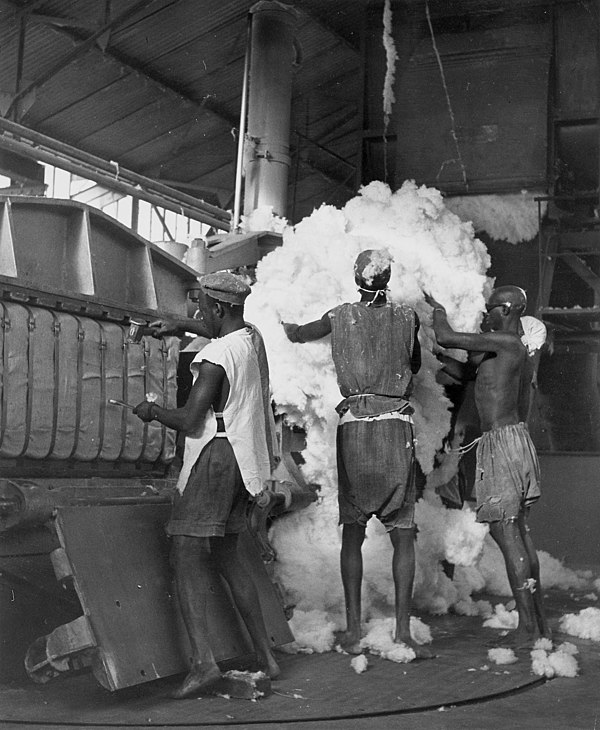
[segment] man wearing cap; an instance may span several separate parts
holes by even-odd
[[[191,365],[194,380],[186,405],[170,410],[144,400],[133,412],[144,421],[156,420],[186,434],[184,457],[167,532],[172,538],[172,559],[179,602],[193,653],[191,671],[172,696],[179,699],[209,692],[221,676],[209,643],[206,606],[215,566],[228,583],[235,603],[246,625],[259,659],[260,667],[273,679],[280,671],[272,653],[254,582],[243,568],[237,554],[238,534],[246,529],[246,509],[250,495],[259,495],[272,471],[266,428],[270,406],[265,400],[259,360],[252,332],[244,321],[244,302],[251,289],[239,278],[227,272],[218,272],[201,277],[198,295],[199,326],[211,340],[195,357]]]
[[[527,303],[526,293],[516,285],[495,288],[488,301],[480,333],[455,332],[448,322],[445,308],[428,294],[426,301],[433,306],[433,326],[438,343],[444,347],[468,350],[477,369],[475,380],[475,400],[483,434],[478,440],[476,476],[477,520],[488,524],[492,536],[502,551],[509,581],[519,616],[518,628],[507,641],[517,648],[530,648],[539,637],[548,637],[550,632],[545,616],[539,573],[539,563],[526,521],[529,508],[540,496],[540,475],[538,459],[526,425],[533,371],[529,358],[543,342],[543,323],[523,323],[521,318]]]
[[[354,265],[355,280],[361,296],[359,302],[342,304],[328,311],[321,319],[302,325],[282,323],[291,342],[301,343],[316,340],[331,334],[332,354],[339,386],[343,399],[336,409],[340,416],[337,439],[339,521],[342,525],[341,572],[345,598],[347,627],[338,637],[343,648],[350,653],[360,653],[361,622],[362,546],[367,522],[373,514],[382,522],[390,536],[393,547],[392,569],[395,587],[396,621],[395,642],[408,644],[419,658],[431,657],[430,651],[414,642],[410,633],[410,614],[415,567],[414,537],[415,470],[412,410],[409,401],[413,374],[420,369],[421,353],[417,335],[419,325],[416,313],[408,306],[387,300],[387,286],[391,273],[391,257],[386,250],[367,250],[360,253]]]

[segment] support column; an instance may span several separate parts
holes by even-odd
[[[251,8],[252,17],[248,122],[245,153],[245,175],[244,214],[248,215],[259,206],[270,205],[278,216],[286,216],[288,179],[290,165],[289,146],[294,48],[294,33],[297,20],[297,11],[292,7],[272,0],[262,0]]]

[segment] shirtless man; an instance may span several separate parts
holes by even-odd
[[[530,647],[537,639],[550,634],[544,611],[537,556],[526,521],[529,508],[540,496],[538,459],[525,422],[528,410],[532,372],[527,350],[520,337],[520,318],[527,304],[525,291],[515,286],[502,286],[493,291],[486,306],[486,314],[479,334],[455,332],[448,323],[445,307],[426,294],[426,299],[433,308],[433,326],[437,341],[442,347],[463,349],[473,353],[477,371],[475,382],[475,399],[483,433],[477,448],[477,474],[476,478],[477,520],[489,524],[490,533],[502,552],[519,619],[518,627],[511,639],[518,648]]]
[[[360,292],[360,302],[345,303],[325,313],[321,319],[302,325],[283,323],[286,334],[292,342],[302,343],[317,340],[331,334],[332,353],[339,387],[344,399],[336,408],[340,416],[337,437],[339,520],[342,525],[341,572],[345,598],[347,629],[339,635],[341,647],[350,653],[361,654],[361,588],[363,567],[361,550],[368,520],[375,514],[388,531],[393,547],[392,571],[395,585],[396,622],[395,641],[410,646],[418,658],[431,658],[432,652],[412,640],[410,632],[410,611],[415,570],[414,524],[415,482],[414,437],[409,399],[413,374],[420,369],[421,359],[416,312],[407,306],[387,301],[386,291],[391,271],[389,254],[383,250],[367,250],[360,253],[354,265],[355,280]]]
[[[172,560],[179,603],[192,650],[192,666],[182,684],[171,696],[181,699],[211,692],[221,675],[210,645],[206,609],[215,568],[226,581],[251,638],[262,670],[273,679],[280,673],[273,654],[253,581],[245,570],[237,554],[238,534],[246,529],[246,510],[250,494],[258,496],[272,471],[266,433],[267,415],[259,359],[252,333],[244,321],[244,301],[251,289],[237,277],[224,271],[202,277],[198,294],[199,330],[212,340],[195,357],[191,367],[195,379],[186,403],[182,408],[166,409],[144,400],[133,411],[144,422],[155,420],[186,434],[185,454],[167,532],[172,537]],[[168,334],[169,326],[162,323],[159,334]]]

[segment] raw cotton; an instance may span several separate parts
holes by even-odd
[[[517,611],[508,611],[501,602],[494,607],[494,614],[483,622],[484,627],[500,629],[516,629],[518,625],[518,615]]]
[[[414,606],[432,613],[445,613],[452,607],[462,614],[490,616],[490,604],[471,599],[472,592],[483,589],[510,596],[502,555],[469,510],[446,510],[434,491],[435,482],[451,476],[458,462],[447,461],[443,476],[435,476],[434,463],[450,425],[449,402],[435,376],[440,367],[431,322],[431,310],[424,300],[425,290],[446,306],[451,325],[459,331],[477,331],[492,281],[485,275],[490,262],[485,246],[474,236],[473,226],[450,211],[439,191],[407,181],[395,193],[384,183],[372,182],[341,209],[323,205],[294,227],[283,228],[283,245],[258,262],[257,279],[246,304],[246,317],[262,331],[270,363],[272,387],[276,407],[289,424],[303,427],[307,435],[302,472],[306,481],[320,485],[320,500],[305,509],[276,519],[269,535],[277,554],[276,573],[297,613],[292,625],[298,648],[324,652],[334,645],[333,631],[344,626],[344,603],[339,567],[340,531],[338,520],[335,438],[338,417],[334,407],[341,399],[332,360],[329,338],[308,344],[289,343],[280,322],[305,323],[316,319],[341,302],[359,300],[352,267],[360,250],[381,248],[392,259],[389,298],[415,307],[421,323],[422,368],[414,379],[413,395],[417,458],[428,480],[425,496],[416,506],[417,536]],[[388,536],[377,520],[370,520],[364,545],[363,607],[365,619],[393,614],[392,547]],[[263,210],[244,225],[272,230]],[[441,568],[444,559],[457,565],[453,582],[448,579]],[[453,355],[464,361],[466,353],[456,350]]]
[[[531,240],[537,236],[539,229],[538,205],[534,198],[540,194],[523,191],[519,194],[458,196],[448,196],[445,200],[448,209],[454,212],[463,220],[472,222],[476,232],[485,231],[491,238],[506,241],[513,244]],[[545,212],[547,203],[542,203],[542,216]]]
[[[518,659],[513,650],[509,648],[503,648],[499,647],[497,648],[492,648],[488,650],[488,659],[498,665],[511,664],[517,662]]]
[[[565,633],[581,638],[600,642],[600,609],[593,607],[589,607],[581,610],[578,614],[566,614],[560,620],[560,630]]]
[[[360,655],[353,657],[350,663],[351,666],[357,674],[365,672],[368,668],[368,660],[365,654],[360,654]]]
[[[532,672],[539,676],[544,676],[551,678],[555,676],[570,677],[574,677],[578,675],[578,665],[575,655],[577,651],[576,647],[570,643],[566,642],[558,647],[556,651],[547,650],[541,647],[539,640],[534,647],[530,654],[532,662]]]

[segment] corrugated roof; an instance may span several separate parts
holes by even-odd
[[[120,0],[110,6],[111,16],[105,16],[105,4],[91,0],[46,0],[34,3],[30,12],[26,0],[7,0],[0,24],[0,87],[5,91],[15,90],[18,68],[20,18],[26,22],[20,90],[34,84],[34,91],[20,102],[17,122],[140,173],[217,191],[223,205],[227,204],[233,192],[239,118],[248,11],[255,2],[248,0],[137,0]],[[328,190],[349,197],[355,180],[345,181],[358,154],[360,79],[359,20],[368,0],[300,0],[294,4],[300,11],[297,29],[299,64],[294,73],[293,91],[292,144],[298,167],[293,176],[297,205],[311,208],[327,200]],[[137,6],[137,13],[117,24],[114,20]],[[93,44],[85,41],[113,23]],[[297,129],[306,139],[293,135]]]

